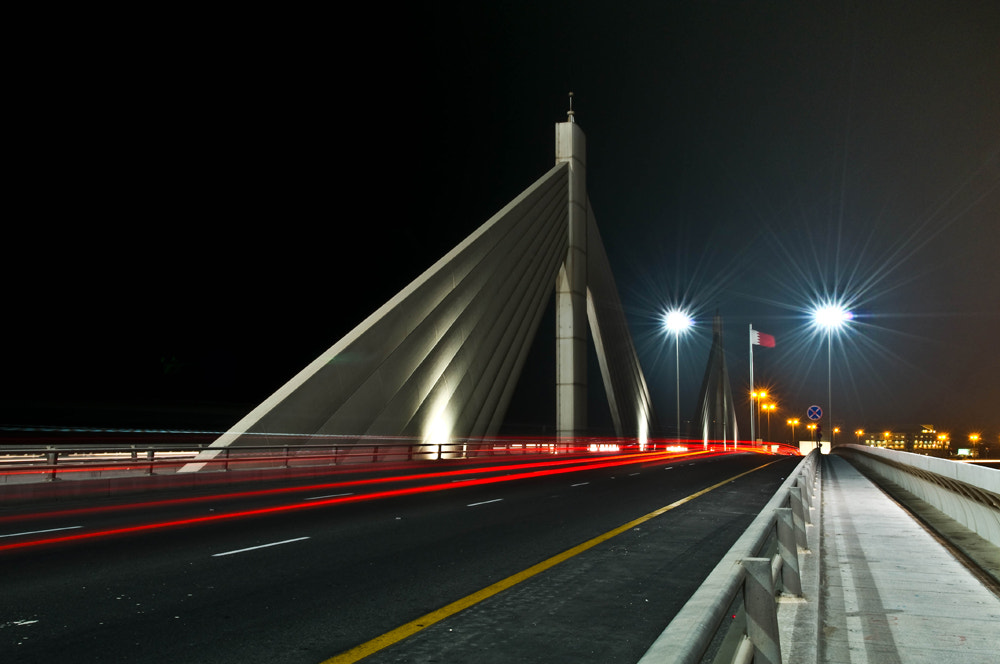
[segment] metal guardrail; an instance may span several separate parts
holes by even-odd
[[[121,473],[152,475],[174,473],[185,464],[198,460],[208,470],[223,471],[300,468],[395,461],[423,461],[465,458],[551,454],[556,446],[549,442],[482,441],[430,444],[420,441],[392,439],[376,439],[335,444],[310,444],[297,442],[216,448],[203,444],[137,444],[75,445],[45,444],[0,447],[0,484],[30,477],[49,481],[86,474],[88,478]]]
[[[806,525],[812,522],[813,499],[817,495],[819,451],[813,449],[793,471],[760,513],[640,660],[640,664],[694,664],[707,661],[717,664],[778,663],[782,662],[776,598],[779,594],[802,596],[802,584],[798,553],[808,550]]]
[[[0,445],[0,484],[27,481],[93,478],[126,474],[162,475],[178,472],[185,464],[198,463],[199,470],[216,471],[283,469],[388,462],[435,461],[445,459],[468,459],[513,456],[585,454],[596,452],[626,452],[638,446],[618,439],[594,438],[579,439],[570,443],[531,438],[457,439],[444,443],[433,443],[407,438],[384,438],[329,437],[326,443],[303,442],[302,437],[267,434],[260,437],[266,441],[258,445],[213,447],[207,442],[176,441],[172,442],[80,444],[51,443]],[[672,443],[662,443],[638,451],[670,450]],[[769,445],[771,453],[777,453],[778,445]],[[690,447],[701,449],[701,443]],[[761,449],[758,445],[747,449]]]

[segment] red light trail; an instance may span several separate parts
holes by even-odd
[[[145,532],[310,509],[448,490],[626,465],[656,463],[676,458],[714,456],[723,452],[699,451],[695,452],[656,452],[578,459],[563,459],[456,470],[344,481],[340,482],[158,501],[150,501],[125,505],[53,511],[47,513],[4,517],[0,522],[8,523],[17,520],[85,515],[114,511],[189,504],[213,500],[269,496],[320,490],[340,490],[345,488],[432,479],[437,480],[489,473],[489,477],[473,477],[424,485],[389,489],[370,493],[339,496],[305,502],[165,521],[22,541],[0,545],[0,552]],[[514,471],[502,476],[495,473]]]

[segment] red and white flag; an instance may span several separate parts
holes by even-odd
[[[775,347],[775,340],[774,336],[760,332],[751,328],[750,331],[750,340],[752,345],[758,345],[766,347]]]

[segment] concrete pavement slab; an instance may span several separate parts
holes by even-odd
[[[917,521],[848,462],[834,454],[824,458],[819,601],[820,630],[816,661],[826,664],[852,663],[895,664],[961,662],[965,664],[994,664],[1000,652],[1000,599],[961,563]]]

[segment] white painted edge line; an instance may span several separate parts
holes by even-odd
[[[213,554],[213,557],[218,557],[241,553],[255,550],[280,545],[304,540],[311,539],[307,536],[282,541],[236,550]]]
[[[64,527],[41,530],[23,532],[0,535],[0,538],[8,537],[12,537],[52,532],[81,528],[84,526],[71,526],[69,527]]]
[[[588,485],[591,482],[582,482],[580,483],[572,484],[571,487],[576,487]]]
[[[642,473],[636,472],[634,473],[629,474],[629,477],[640,475]]]
[[[340,497],[349,496],[354,494],[350,492],[346,493],[343,493],[327,495],[311,497],[304,498],[303,501],[317,500],[336,497]]]
[[[468,503],[467,507],[471,507],[483,505],[491,503],[499,502],[503,500],[501,497],[500,499],[496,499],[485,501],[469,504]]]

